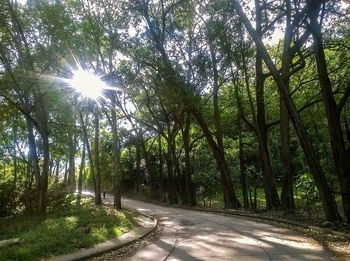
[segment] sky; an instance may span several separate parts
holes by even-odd
[[[283,37],[284,33],[283,31],[277,28],[276,28],[273,34],[270,39],[265,39],[264,42],[266,44],[268,43],[274,45],[272,44],[277,44]],[[350,6],[350,1],[348,0],[341,0],[341,5],[343,9],[344,9]],[[252,0],[248,0],[249,2],[248,6],[252,9],[254,8],[254,1]],[[135,34],[136,30],[134,28],[130,28],[129,31],[129,32],[131,36]],[[21,4],[24,4],[28,1],[26,0],[14,0]]]

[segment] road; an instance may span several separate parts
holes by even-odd
[[[332,260],[332,255],[324,249],[315,241],[291,231],[266,224],[251,221],[238,217],[226,216],[178,208],[166,207],[134,200],[123,198],[122,203],[123,207],[154,216],[159,220],[164,229],[159,239],[147,246],[140,249],[130,260],[136,261],[179,260],[208,260],[213,261],[220,260],[236,260],[243,261],[247,260],[251,261],[258,260]]]

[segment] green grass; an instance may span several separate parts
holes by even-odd
[[[78,207],[73,204],[69,204],[64,208],[57,209],[48,214],[45,219],[32,216],[20,216],[16,217],[0,218],[0,240],[8,239],[17,237],[20,238],[20,243],[15,245],[0,248],[0,260],[39,260],[40,258],[69,253],[79,248],[86,248],[120,235],[134,226],[135,222],[129,214],[106,207],[102,206],[96,207],[89,201]]]
[[[205,206],[208,207],[208,206],[212,208],[224,208],[223,195],[222,193],[216,193],[209,197],[205,197],[204,200],[203,201],[203,197],[202,196],[198,202],[199,206],[204,206],[204,202],[205,199]],[[258,209],[261,208],[265,208],[266,204],[264,192],[263,188],[258,188],[257,191],[257,205]],[[240,188],[236,188],[236,195],[238,199],[242,204],[243,201],[242,192]],[[252,193],[252,198],[253,196],[253,191]]]
[[[198,206],[204,206],[204,199],[205,201],[205,207],[218,208],[223,208],[224,206],[222,193],[216,193],[209,197],[204,197],[206,198],[201,197],[198,201]],[[303,212],[305,216],[309,215],[308,210],[306,199],[303,193],[298,189],[294,188],[294,197],[295,205],[299,212]],[[322,204],[320,200],[310,203],[310,212],[313,218],[323,218],[324,214],[322,208]],[[257,209],[265,209],[266,205],[265,194],[263,188],[257,188]],[[340,214],[343,215],[342,205],[340,195],[335,197]],[[236,195],[239,201],[243,204],[243,199],[242,192],[240,188],[236,188]],[[282,187],[277,187],[277,190],[280,196],[281,194]],[[252,190],[252,197],[254,196]]]

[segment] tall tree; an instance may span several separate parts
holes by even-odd
[[[247,16],[244,12],[241,5],[238,1],[232,0],[232,3],[243,22],[246,28],[256,45],[257,49],[273,77],[276,83],[281,96],[282,96],[296,131],[310,169],[310,171],[314,178],[319,191],[326,217],[329,221],[339,221],[340,217],[332,193],[324,173],[320,165],[319,159],[309,137],[304,124],[298,112],[289,92],[288,87],[283,80],[271,57],[261,39],[252,25]]]
[[[144,18],[150,31],[150,35],[155,47],[159,53],[162,60],[162,64],[160,68],[159,73],[162,77],[167,85],[176,88],[171,92],[176,95],[175,99],[180,100],[181,98],[181,106],[186,106],[190,111],[203,131],[204,134],[207,139],[208,143],[212,149],[214,157],[216,160],[219,171],[221,175],[225,206],[228,208],[236,208],[240,206],[240,204],[236,196],[232,181],[230,176],[230,172],[224,155],[221,148],[214,139],[207,124],[200,111],[192,105],[195,104],[192,98],[193,93],[191,93],[190,87],[174,69],[168,55],[164,45],[165,27],[164,29],[166,14],[165,8],[161,6],[162,28],[155,28],[156,24],[152,19],[149,13],[149,6],[147,2],[142,4],[135,4],[136,10],[140,12]]]
[[[329,76],[323,42],[322,31],[322,22],[326,1],[307,1],[307,12],[310,23],[308,28],[311,32],[313,39],[313,52],[315,56],[322,97],[324,104],[327,118],[329,135],[335,168],[339,180],[344,213],[348,223],[350,219],[350,192],[348,188],[350,187],[350,147],[346,145],[341,122],[341,113],[346,103],[350,96],[350,84],[347,85],[339,102],[337,103],[333,93],[332,83]],[[320,9],[323,5],[323,10]]]
[[[95,105],[94,112],[94,134],[93,153],[93,157],[95,176],[95,203],[98,204],[102,204],[101,191],[101,183],[100,162],[100,150],[99,146],[100,142],[100,129],[99,108]]]

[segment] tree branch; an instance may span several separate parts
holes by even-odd
[[[341,113],[342,110],[346,104],[350,96],[350,83],[349,83],[345,90],[345,91],[342,97],[337,106],[337,109],[338,113]]]

